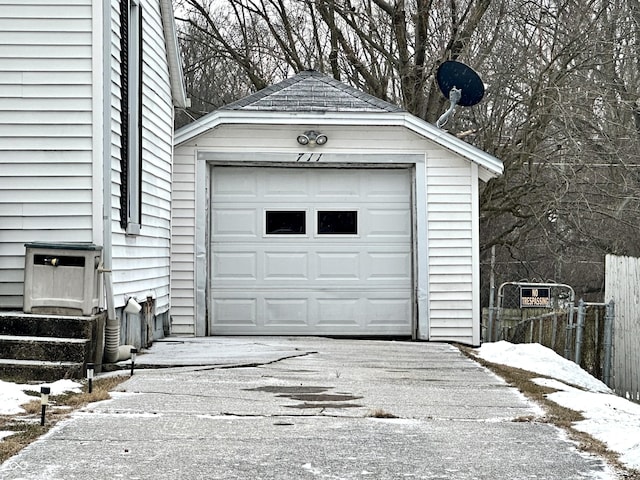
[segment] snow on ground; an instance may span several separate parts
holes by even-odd
[[[58,395],[67,392],[80,392],[81,384],[68,379],[64,379],[51,383],[46,383],[35,385],[21,384],[17,384],[0,380],[0,415],[12,415],[25,412],[20,406],[38,398],[25,393],[25,391],[34,391],[39,392],[41,386],[49,386],[51,389],[51,395]]]
[[[551,400],[563,406],[582,413],[586,420],[575,423],[574,427],[606,443],[609,449],[620,454],[620,461],[630,468],[640,469],[640,405],[615,395],[605,384],[593,377],[574,363],[558,355],[552,350],[538,344],[514,344],[504,341],[487,343],[475,350],[478,356],[488,361],[527,370],[553,379],[540,378],[534,380],[537,384],[550,387],[559,391],[546,396]]]
[[[537,343],[523,344],[514,344],[504,341],[492,343],[486,343],[478,350],[478,355],[487,361],[522,369],[557,379],[594,392],[611,393],[610,389],[602,382],[598,380],[579,367],[576,363],[565,359],[552,350]]]

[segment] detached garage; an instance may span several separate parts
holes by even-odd
[[[309,70],[216,111],[176,132],[172,213],[172,333],[176,335],[297,335],[405,336],[421,339],[480,344],[478,217],[478,182],[502,173],[502,162],[396,107],[321,74]]]

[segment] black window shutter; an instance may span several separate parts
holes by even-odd
[[[128,60],[129,54],[128,28],[129,24],[129,4],[128,0],[120,0],[120,68],[121,94],[120,117],[121,132],[120,163],[121,168],[120,177],[120,225],[122,229],[126,231],[128,222],[128,178],[129,156],[129,68]]]

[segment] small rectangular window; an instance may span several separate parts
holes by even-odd
[[[288,211],[275,210],[271,211],[266,211],[266,224],[265,233],[275,235],[306,234],[306,211]]]
[[[358,233],[357,222],[357,211],[317,211],[317,230],[318,234],[348,234],[355,235]]]

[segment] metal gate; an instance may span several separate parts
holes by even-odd
[[[612,302],[608,304],[587,302],[580,300],[576,303],[574,289],[569,285],[557,283],[506,282],[500,285],[497,294],[497,307],[489,307],[488,322],[485,334],[485,341],[505,340],[514,343],[538,343],[547,347],[566,358],[575,362],[594,376],[609,385],[611,380],[610,375],[612,335],[614,310]]]

